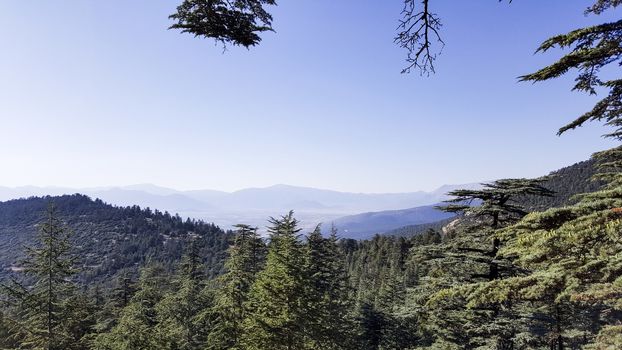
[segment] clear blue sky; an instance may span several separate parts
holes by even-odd
[[[402,1],[342,0],[282,0],[274,11],[276,34],[266,34],[262,45],[249,51],[235,47],[225,53],[212,42],[166,30],[177,1],[83,1],[39,1],[5,0],[0,3],[0,137],[0,186],[51,185],[76,187],[152,183],[182,189],[208,188],[230,190],[283,183],[357,192],[395,192],[431,189],[446,183],[466,183],[505,177],[533,177],[584,159],[594,152],[613,145],[599,137],[607,130],[594,125],[556,137],[556,129],[592,106],[596,98],[569,91],[572,78],[536,85],[517,82],[516,76],[528,73],[559,56],[559,52],[533,56],[534,48],[547,37],[584,25],[614,18],[611,13],[598,17],[584,17],[583,10],[592,1],[542,0],[518,0],[509,5],[492,0],[463,1],[433,0],[433,9],[443,17],[446,46],[437,63],[438,73],[430,78],[400,74],[405,54],[392,43]]]

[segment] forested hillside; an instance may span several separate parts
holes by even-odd
[[[598,190],[605,182],[589,181],[596,171],[593,160],[572,165],[539,180],[502,180],[485,185],[482,189],[452,190],[453,200],[441,210],[467,214],[430,224],[412,226],[367,240],[339,239],[334,228],[329,238],[323,237],[319,228],[312,232],[302,232],[292,213],[270,221],[269,240],[262,239],[255,228],[240,224],[235,232],[225,232],[213,225],[139,207],[115,207],[82,195],[23,199],[0,203],[0,245],[4,279],[0,331],[6,339],[1,345],[8,349],[19,344],[55,342],[59,349],[284,349],[449,349],[510,346],[521,348],[578,347],[593,342],[603,326],[621,316],[616,312],[583,305],[566,304],[582,314],[557,314],[560,310],[545,308],[549,291],[526,303],[517,295],[509,299],[498,284],[532,277],[514,257],[502,255],[512,242],[489,235],[521,222],[521,217],[539,206],[565,206],[562,212],[572,212],[577,192]],[[481,293],[502,293],[502,304],[469,298]],[[51,324],[53,341],[28,329]],[[52,312],[37,308],[48,300],[56,300]],[[68,313],[76,316],[70,330],[64,327]],[[48,316],[57,321],[42,322]]]
[[[604,186],[604,181],[593,178],[596,173],[595,165],[595,161],[590,159],[552,172],[544,178],[542,185],[553,192],[551,196],[544,197],[527,195],[518,197],[516,200],[529,211],[534,211],[574,204],[578,201],[577,195],[584,193],[593,192]],[[424,233],[431,229],[439,231],[453,220],[450,218],[424,224],[408,225],[382,233],[382,234],[409,237]]]
[[[116,207],[83,195],[77,195],[54,197],[38,197],[0,202],[0,273],[0,279],[9,275],[11,271],[18,271],[22,269],[20,260],[24,255],[24,246],[32,244],[47,207],[50,203],[55,205],[62,221],[72,230],[71,242],[74,246],[74,252],[78,257],[77,263],[82,267],[80,276],[87,283],[93,280],[110,280],[119,270],[130,269],[137,273],[137,268],[148,261],[157,261],[169,266],[181,258],[183,247],[189,240],[196,240],[200,242],[202,256],[209,267],[208,276],[214,276],[221,273],[226,250],[230,242],[231,234],[223,231],[214,225],[194,220],[184,220],[178,216],[156,210],[142,209],[137,206],[129,207]]]
[[[578,201],[577,195],[582,193],[593,192],[603,187],[605,183],[601,180],[593,178],[596,173],[595,160],[592,159],[577,163],[550,173],[545,179],[542,185],[555,193],[549,197],[525,196],[518,199],[524,205],[531,210],[539,210],[573,204]]]

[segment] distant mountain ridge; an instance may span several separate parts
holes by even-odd
[[[267,217],[281,215],[293,209],[307,230],[319,222],[327,223],[340,217],[365,212],[392,210],[429,205],[440,202],[446,198],[445,193],[451,189],[477,186],[476,184],[456,185],[446,185],[434,191],[428,192],[420,191],[404,193],[381,193],[375,194],[343,192],[281,184],[263,188],[250,188],[232,192],[209,190],[200,190],[182,191],[150,184],[139,184],[117,187],[74,188],[25,186],[16,188],[0,187],[0,201],[19,198],[50,195],[54,196],[79,193],[100,199],[110,204],[122,206],[138,205],[143,208],[150,208],[179,214],[185,217],[213,220],[224,229],[238,223],[246,223],[260,227],[265,227]]]
[[[552,207],[559,207],[569,205],[577,201],[576,195],[596,191],[605,184],[601,181],[593,181],[592,178],[596,171],[594,160],[586,160],[560,169],[552,172],[548,175],[542,185],[555,193],[552,197],[525,196],[517,199],[519,203],[530,211],[538,211],[545,210]],[[450,218],[437,221],[405,225],[401,227],[394,228],[382,234],[400,236],[408,237],[422,233],[430,229],[440,230],[445,225],[452,221]],[[358,225],[368,229],[374,227],[374,221],[368,221],[366,222],[359,220]],[[373,213],[376,216],[382,216],[383,212]],[[382,227],[376,227],[376,231],[380,231]],[[402,211],[407,216],[409,211]],[[402,220],[408,220],[408,218],[402,218]]]
[[[407,209],[365,213],[343,217],[333,221],[333,225],[337,228],[341,235],[349,238],[362,239],[366,239],[371,237],[376,234],[383,234],[401,227],[405,227],[418,226],[447,220],[455,216],[455,214],[441,211],[432,206],[423,206]]]

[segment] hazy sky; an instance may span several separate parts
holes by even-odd
[[[533,56],[536,46],[550,35],[609,19],[611,15],[585,17],[582,12],[591,1],[543,0],[519,0],[510,5],[492,0],[433,0],[432,7],[443,18],[446,46],[437,64],[438,73],[430,78],[400,74],[405,54],[391,42],[402,5],[400,0],[281,0],[274,12],[276,33],[265,34],[262,45],[249,51],[235,47],[226,52],[212,42],[166,30],[178,1],[77,0],[47,1],[2,0],[0,4],[0,186],[49,185],[77,187],[150,183],[182,189],[208,188],[230,190],[282,183],[358,192],[396,192],[435,188],[446,183],[466,183],[505,177],[533,177],[587,158],[591,153],[613,145],[599,137],[607,130],[594,125],[556,137],[556,129],[591,107],[597,98],[570,92],[572,78],[536,85],[517,82],[516,76],[528,73],[559,56],[559,52]]]

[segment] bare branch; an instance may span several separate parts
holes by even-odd
[[[429,0],[404,0],[404,6],[402,12],[402,17],[397,28],[398,32],[397,36],[394,38],[394,42],[408,51],[406,62],[407,66],[402,71],[402,73],[409,73],[414,69],[419,70],[421,75],[428,75],[435,72],[434,63],[437,57],[441,52],[445,44],[440,35],[439,31],[442,26],[440,18],[429,10]],[[420,12],[417,9],[417,2],[420,1],[423,8]],[[438,44],[440,48],[434,48]]]

